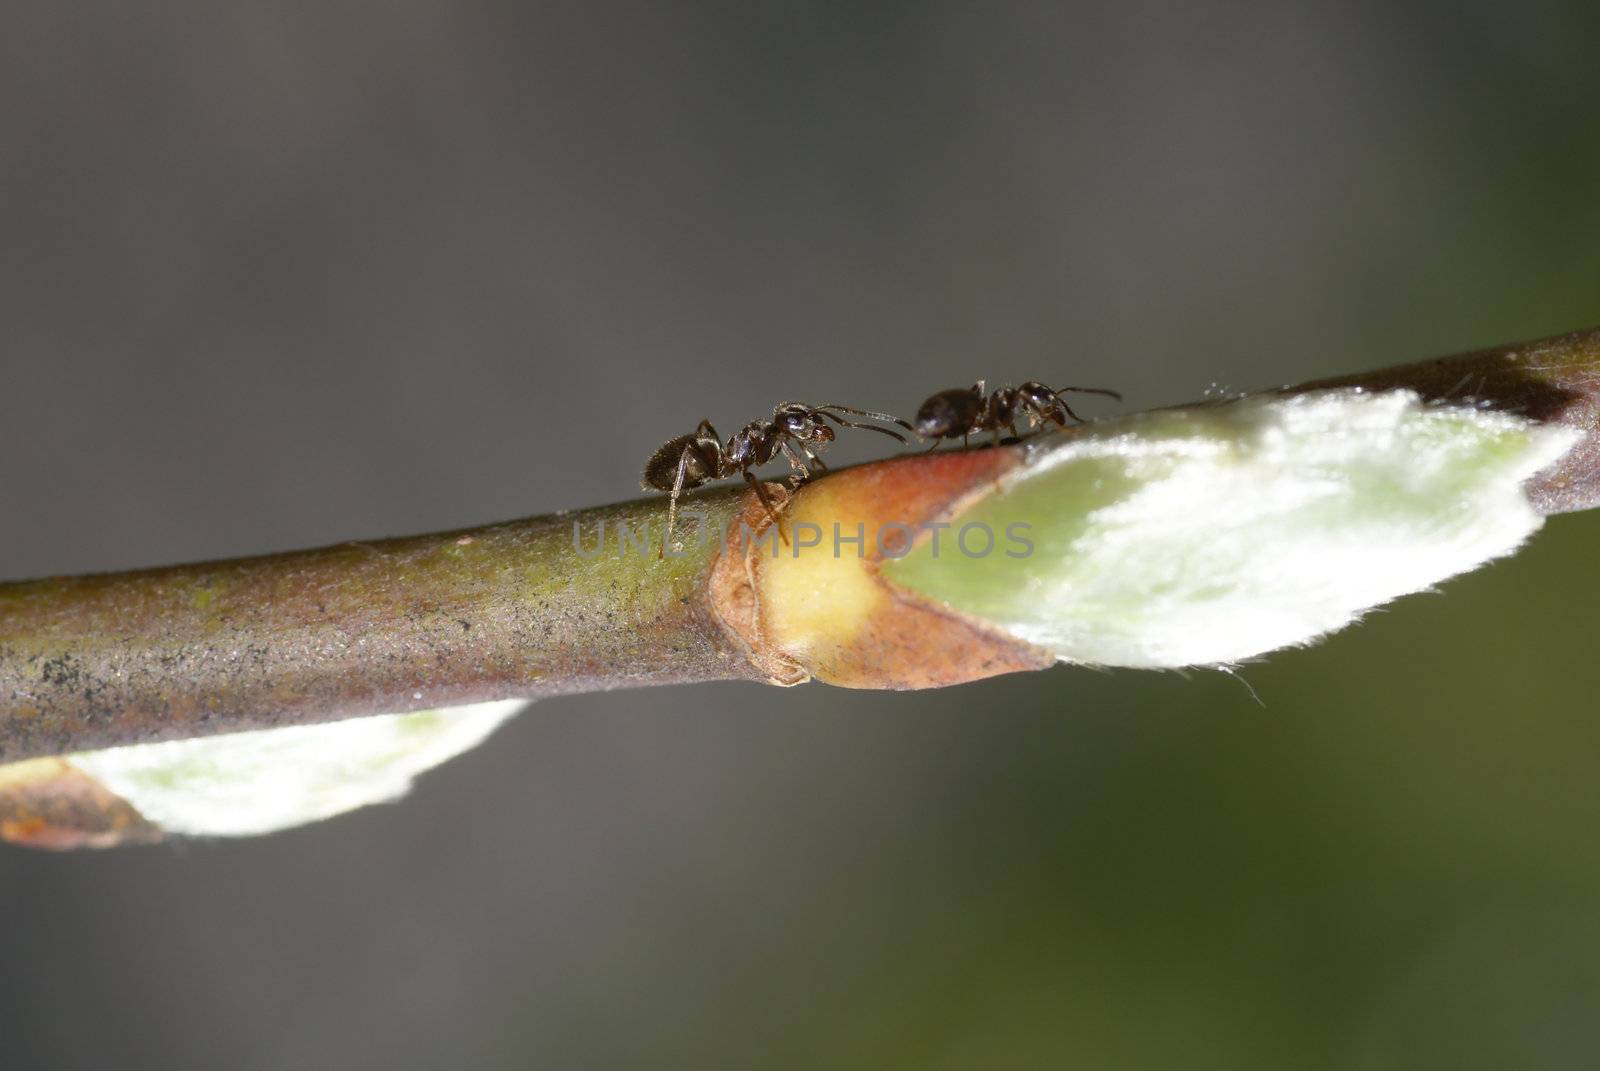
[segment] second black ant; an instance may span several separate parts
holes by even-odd
[[[1070,386],[1054,389],[1036,381],[1028,381],[1017,387],[1002,387],[986,395],[984,380],[979,379],[971,388],[956,388],[935,393],[919,407],[913,429],[921,438],[933,440],[934,448],[941,439],[961,438],[964,446],[971,435],[990,432],[999,446],[1001,429],[1009,429],[1014,437],[1018,434],[1017,421],[1026,415],[1030,428],[1047,423],[1065,427],[1068,418],[1081,423],[1081,419],[1060,396],[1069,393],[1098,394],[1121,401],[1120,393],[1106,389]]]

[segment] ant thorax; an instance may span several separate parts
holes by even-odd
[[[759,422],[752,422],[729,439],[725,452],[730,469],[739,470],[765,463],[771,459],[774,447],[766,425]]]

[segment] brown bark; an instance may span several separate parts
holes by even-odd
[[[652,525],[659,536],[664,504],[654,500],[442,534],[346,544],[310,551],[114,574],[58,578],[0,585],[0,761],[169,739],[511,698],[689,681],[761,677],[707,604],[705,578],[716,555],[716,539],[692,543],[683,558],[661,560],[633,545],[619,553],[618,534]],[[694,501],[717,532],[744,494],[721,491]],[[585,558],[574,544],[574,522],[586,554],[605,525],[605,553]]]
[[[508,698],[717,679],[795,683],[811,675],[863,687],[935,686],[1046,663],[1034,652],[1000,649],[929,607],[877,601],[867,617],[849,622],[850,643],[823,635],[806,662],[766,644],[752,584],[758,571],[719,539],[693,537],[677,559],[618,544],[619,528],[660,531],[666,503],[656,499],[436,535],[356,543],[303,552],[124,573],[0,584],[0,762],[160,740]],[[1480,404],[1582,429],[1586,438],[1562,462],[1530,483],[1529,498],[1546,514],[1600,505],[1600,329],[1282,389],[1412,387],[1431,400]],[[934,510],[1021,456],[1008,446],[967,465],[951,459],[970,455],[908,456],[817,480],[800,498],[869,483],[884,509]],[[738,487],[695,496],[686,503],[704,512],[703,532],[723,534],[760,512],[751,493]],[[608,531],[604,552],[590,556],[601,525]],[[679,535],[698,535],[702,529],[688,520]]]

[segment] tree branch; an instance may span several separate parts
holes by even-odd
[[[954,607],[961,600],[916,590],[916,569],[897,570],[905,583],[885,585],[870,535],[862,565],[811,573],[771,555],[765,514],[749,490],[734,487],[685,498],[700,515],[681,521],[679,556],[655,557],[667,509],[660,498],[428,536],[344,544],[319,550],[115,574],[0,584],[0,761],[509,698],[727,678],[794,684],[811,676],[857,687],[926,687],[1052,664],[1063,652]],[[1600,329],[1264,393],[1262,399],[1358,387],[1369,393],[1410,387],[1429,399],[1499,411],[1582,431],[1577,446],[1526,485],[1530,502],[1543,514],[1589,508],[1600,502]],[[1151,427],[1145,414],[988,449],[905,456],[831,474],[805,485],[784,511],[786,526],[808,521],[918,525],[953,515],[1056,452]],[[651,551],[617,541],[649,530]],[[740,525],[769,542],[750,551]],[[1217,402],[1169,412],[1204,414]]]
[[[616,552],[620,532],[660,531],[663,505],[651,500],[432,535],[342,544],[324,549],[123,573],[49,579],[0,585],[0,760],[503,699],[702,680],[761,677],[707,604],[706,577],[718,544],[689,539],[680,558]],[[719,490],[693,500],[705,528],[722,530],[743,502],[743,492]],[[592,553],[603,533],[608,550],[591,558]],[[682,526],[693,535],[697,517]]]

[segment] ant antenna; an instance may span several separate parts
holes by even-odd
[[[817,411],[818,416],[831,420],[843,427],[849,427],[864,430],[872,430],[889,436],[902,443],[907,443],[906,438],[895,431],[875,425],[850,421],[825,411],[819,407]]]
[[[1079,423],[1085,423],[1061,396],[1069,392],[1101,395],[1110,397],[1118,401],[1122,401],[1122,395],[1118,392],[1112,390],[1100,388],[1089,388],[1073,386],[1068,386],[1055,390],[1051,390],[1051,394],[1066,414]]]
[[[904,419],[882,412],[866,410],[844,405],[830,404],[812,407],[820,413],[825,410],[832,410],[895,424],[907,430],[913,430],[913,426]],[[866,425],[850,424],[854,427],[863,427]],[[832,419],[838,419],[829,414]]]

